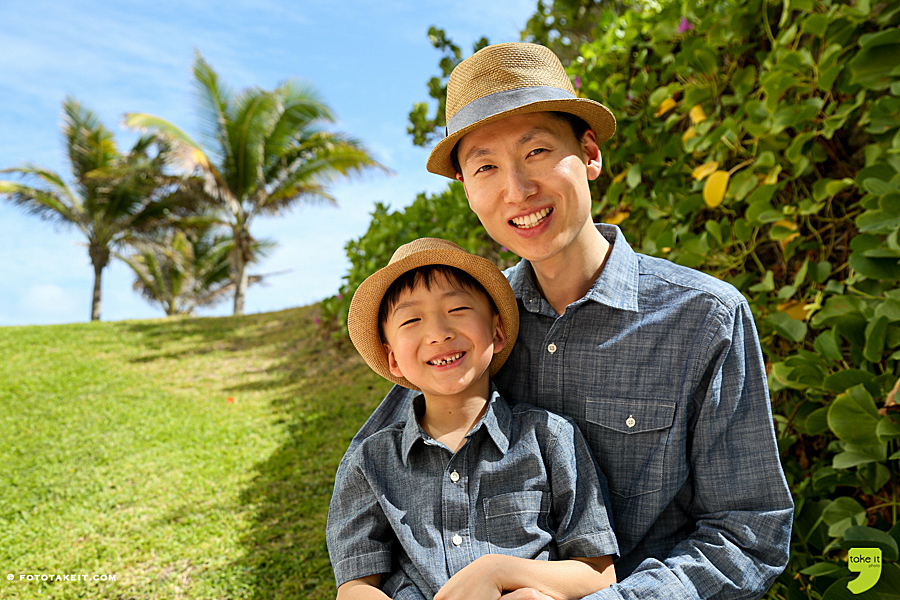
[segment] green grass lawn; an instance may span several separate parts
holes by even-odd
[[[334,598],[334,586],[324,542],[324,529],[334,472],[347,443],[390,386],[367,368],[349,344],[321,336],[314,322],[317,306],[236,318],[186,319],[0,328],[0,598]],[[28,575],[69,576],[69,581],[26,581]],[[96,576],[115,576],[115,581],[83,580]]]

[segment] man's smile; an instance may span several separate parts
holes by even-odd
[[[546,207],[533,213],[526,215],[510,219],[509,223],[520,229],[530,229],[537,226],[547,218],[553,211],[553,207]]]

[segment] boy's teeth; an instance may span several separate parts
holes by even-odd
[[[433,361],[429,361],[429,364],[437,366],[442,366],[454,362],[463,356],[463,352],[457,353],[438,360]]]
[[[551,212],[552,208],[548,207],[531,214],[511,219],[512,223],[517,227],[526,229],[534,227],[544,219]]]

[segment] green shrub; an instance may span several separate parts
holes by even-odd
[[[595,215],[620,224],[627,238],[642,252],[703,270],[735,284],[751,302],[769,368],[769,379],[783,463],[797,506],[790,566],[770,592],[773,597],[836,597],[852,575],[845,562],[848,547],[881,546],[885,562],[879,590],[900,589],[898,502],[899,414],[894,399],[900,355],[900,56],[900,3],[739,0],[669,3],[657,11],[604,12],[592,43],[584,45],[569,70],[581,95],[607,104],[618,117],[618,132],[603,148],[609,176],[597,183]]]

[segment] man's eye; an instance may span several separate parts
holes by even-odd
[[[474,172],[478,173],[485,172],[495,167],[492,165],[484,165],[480,167]]]
[[[547,149],[543,148],[536,148],[529,153],[529,156],[533,156],[547,151]]]

